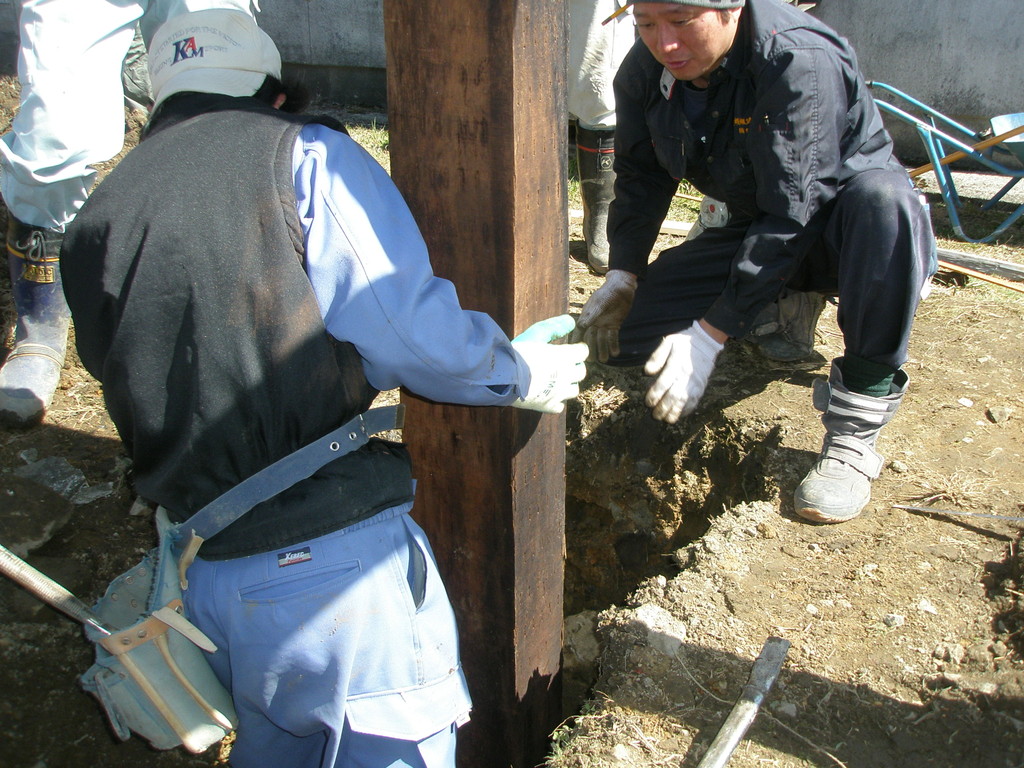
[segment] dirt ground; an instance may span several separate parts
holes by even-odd
[[[567,689],[570,696],[588,695],[580,714],[557,732],[550,767],[697,765],[740,694],[763,643],[773,635],[791,642],[783,673],[729,766],[1022,766],[1024,762],[1020,530],[1024,511],[1020,465],[1024,444],[1021,333],[1024,305],[1019,295],[973,282],[938,286],[919,312],[907,367],[912,383],[902,408],[879,442],[888,462],[864,516],[840,526],[809,525],[794,515],[790,496],[820,447],[821,427],[811,406],[811,383],[842,350],[831,305],[818,325],[817,359],[801,364],[773,364],[745,342],[728,345],[697,413],[672,428],[652,421],[642,405],[645,377],[608,368],[593,370],[579,404],[569,409]],[[592,279],[579,270],[572,301],[583,300]],[[919,512],[893,508],[898,504],[946,511]],[[1017,521],[963,514],[1017,516]]]
[[[841,526],[811,526],[794,517],[790,497],[820,447],[821,427],[811,405],[811,385],[842,348],[831,305],[820,322],[815,358],[799,364],[771,363],[745,342],[729,343],[698,412],[673,427],[653,421],[641,401],[648,383],[640,373],[595,365],[567,416],[566,723],[554,734],[550,767],[697,765],[747,680],[753,660],[771,635],[791,642],[783,671],[730,766],[956,766],[960,768],[1024,766],[1024,560],[1019,551],[1023,512],[1024,398],[1022,394],[1024,295],[975,280],[950,280],[948,273],[919,311],[908,370],[912,382],[902,408],[879,442],[888,462],[865,515]],[[0,431],[0,516],[52,521],[27,559],[89,602],[153,544],[149,516],[132,514],[131,473],[103,407],[100,389],[71,353],[46,423],[28,431]],[[113,737],[97,706],[75,681],[92,661],[79,627],[7,583],[0,584],[0,768],[34,768],[223,765],[226,747],[199,756],[151,750],[136,738],[122,744]],[[576,313],[600,281],[586,270],[577,221],[571,229],[570,310]],[[1001,245],[969,250],[1024,263],[1024,231],[1018,223]],[[0,81],[0,111],[9,121],[16,93],[9,81]],[[40,484],[70,467],[82,474],[51,491]],[[941,234],[950,234],[939,205],[934,218]],[[920,512],[894,508],[895,503],[944,511]],[[0,303],[8,309],[7,284],[0,279]]]

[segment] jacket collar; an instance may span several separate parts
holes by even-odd
[[[143,138],[175,125],[189,120],[205,113],[238,110],[277,113],[272,107],[257,99],[250,97],[233,97],[220,94],[213,94],[194,92],[180,92],[169,97],[157,107],[146,126]]]

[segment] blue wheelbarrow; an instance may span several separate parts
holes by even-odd
[[[1024,214],[1024,202],[1014,210],[986,236],[973,239],[964,232],[959,213],[963,204],[957,190],[950,164],[958,160],[973,159],[991,172],[1007,178],[1005,185],[994,195],[981,205],[981,210],[990,210],[1015,186],[1024,178],[1024,171],[1004,164],[1014,158],[1024,166],[1024,112],[993,117],[987,130],[978,132],[966,127],[890,85],[873,80],[868,85],[892,95],[923,116],[918,116],[904,108],[882,100],[875,101],[880,109],[905,121],[914,126],[922,140],[930,162],[909,172],[912,179],[930,171],[935,173],[940,193],[945,203],[953,230],[960,239],[973,243],[988,243],[1001,235]]]

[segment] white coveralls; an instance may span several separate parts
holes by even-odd
[[[0,139],[0,192],[11,214],[26,224],[63,232],[85,201],[96,176],[90,165],[110,159],[120,151],[124,137],[124,99],[121,75],[122,64],[132,42],[137,21],[147,44],[159,24],[181,13],[212,8],[231,8],[250,12],[255,0],[30,0],[21,0],[20,21],[21,44],[18,65],[22,104],[9,132]]]
[[[569,0],[569,65],[567,81],[569,114],[575,117],[583,128],[595,130],[609,130],[615,128],[615,105],[612,82],[619,65],[634,43],[635,36],[633,25],[628,23],[612,23],[602,26],[601,22],[617,10],[619,3],[615,0]]]

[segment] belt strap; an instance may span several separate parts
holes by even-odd
[[[179,526],[182,537],[187,538],[191,535],[202,540],[208,539],[240,518],[253,507],[311,476],[326,464],[363,446],[373,434],[386,430],[402,428],[404,420],[404,404],[373,409],[356,417],[332,432],[286,456],[249,477],[208,504]]]

